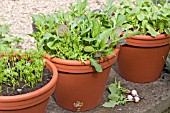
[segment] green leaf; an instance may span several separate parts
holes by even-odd
[[[123,22],[124,24],[126,20],[126,16],[122,14],[120,15],[118,15],[116,23],[116,26],[120,26],[118,27],[122,26]]]
[[[34,24],[35,24],[37,29],[42,32],[44,28],[45,24],[45,16],[42,14],[38,14],[40,15],[32,15],[32,19]]]
[[[167,35],[170,35],[170,28],[166,28],[165,31]]]
[[[55,50],[57,48],[54,46],[54,42],[48,42],[47,45],[51,50]]]
[[[87,33],[92,29],[92,25],[93,25],[91,21],[89,26],[85,31],[84,29],[81,33],[81,35],[83,35]]]
[[[49,26],[50,31],[55,25],[55,17],[54,16],[56,15],[52,14],[49,14],[51,15],[47,16],[47,18],[46,18],[48,22]]]
[[[148,33],[152,35],[150,36],[154,36],[154,37],[158,35],[159,33],[155,31],[153,27],[151,27],[148,23],[146,26],[147,30],[148,28]]]
[[[96,47],[100,47],[99,46],[102,40],[105,40],[106,43],[108,39],[112,32],[112,29],[108,29],[104,31],[98,36],[98,37],[96,45]]]
[[[109,96],[107,97],[113,101],[118,101],[120,97],[119,95],[115,93],[112,93],[108,95]]]
[[[142,26],[141,27],[143,32],[146,32],[146,25],[148,24],[148,20],[143,20],[142,22]]]
[[[115,77],[115,82],[111,84],[110,84],[108,88],[109,88],[110,94],[108,95],[109,101],[110,102],[105,102],[103,106],[106,107],[114,107],[115,105],[124,104],[128,101],[127,100],[124,94],[125,93],[129,93],[130,91],[129,90],[124,88],[120,86],[120,81],[117,82],[116,78]]]
[[[119,38],[123,31],[123,29],[119,27],[117,27],[113,29],[110,37],[112,40]]]
[[[142,5],[141,0],[137,0],[135,1],[137,6],[138,6]]]
[[[145,34],[142,32],[138,32],[140,31],[137,30],[133,31],[131,34],[130,32],[126,38],[129,37],[137,35]],[[125,38],[125,37],[124,36],[124,38]]]
[[[94,68],[95,68],[97,72],[102,72],[102,68],[100,64],[98,64],[98,61],[92,58],[88,59],[90,60],[92,66],[94,66]]]
[[[119,90],[117,86],[117,84],[110,84],[108,88],[110,89],[108,90],[112,93],[110,94],[114,93],[113,94],[115,93],[116,94]]]
[[[110,7],[114,4],[112,3],[116,0],[108,0],[107,2],[107,6]]]
[[[138,21],[139,20],[141,21],[144,20],[145,16],[142,10],[140,13],[139,11],[139,14],[137,14]]]
[[[5,42],[12,42],[13,40],[13,38],[3,38],[2,41]]]
[[[47,45],[51,50],[55,50],[56,48],[56,46],[55,45],[57,40],[59,40],[59,36],[54,35],[46,34],[44,39],[42,41],[46,40],[47,38]]]
[[[44,34],[43,37],[45,39],[50,39],[48,38],[52,37],[54,36],[50,33],[46,33],[48,34]]]
[[[2,34],[7,34],[9,31],[9,27],[12,25],[5,25],[7,24],[3,25],[0,24],[0,39]]]
[[[164,29],[166,33],[166,31],[164,27],[164,23],[162,22],[163,23],[159,23],[160,29],[159,28],[159,33],[163,33]]]
[[[85,46],[84,51],[87,52],[94,52],[96,50],[91,46]]]
[[[115,101],[108,101],[110,102],[106,102],[101,106],[106,107],[114,107],[119,103]]]
[[[99,35],[101,31],[100,28],[100,24],[97,19],[93,19],[92,22],[93,22],[92,31],[92,37],[94,38]]]
[[[89,38],[85,37],[82,39],[89,42],[97,40],[97,36],[96,38]]]
[[[81,1],[83,0],[77,0],[76,8],[77,10],[78,15],[76,16],[80,16],[84,14],[85,10],[86,7],[88,3],[87,4],[87,0]]]
[[[100,43],[99,47],[101,48],[99,49],[104,49],[109,46],[107,42],[108,42],[108,39],[103,39]]]
[[[133,28],[133,25],[129,24],[123,24],[122,27],[123,28],[126,30],[131,29],[129,28]]]

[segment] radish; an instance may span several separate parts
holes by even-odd
[[[127,99],[131,101],[133,100],[133,96],[131,95],[127,95]]]
[[[137,103],[140,101],[140,98],[137,96],[134,97],[134,102]]]
[[[135,90],[133,90],[130,92],[132,96],[138,96],[137,91]]]

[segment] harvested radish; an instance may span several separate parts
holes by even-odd
[[[131,93],[132,96],[138,96],[137,91],[136,90],[132,90]]]
[[[140,98],[137,96],[134,97],[134,102],[137,103],[140,101]]]
[[[128,100],[133,101],[133,96],[132,95],[128,95],[127,98]]]

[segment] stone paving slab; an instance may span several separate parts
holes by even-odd
[[[99,106],[92,110],[84,112],[85,113],[169,113],[170,110],[166,110],[170,107],[170,74],[164,73],[162,73],[162,76],[157,81],[150,83],[141,84],[137,83],[133,83],[125,80],[118,75],[118,71],[116,67],[113,67],[113,68],[110,73],[109,79],[107,85],[111,84],[114,80],[114,77],[117,77],[118,80],[121,81],[121,85],[126,88],[131,89],[135,89],[137,90],[139,95],[144,98],[138,103],[136,103],[130,102],[124,105],[119,105],[113,108],[105,108],[101,106],[105,101],[107,101],[108,90],[106,90],[103,96],[103,100]],[[51,97],[48,104],[47,113],[73,113],[73,112],[62,109],[57,103],[54,98]]]

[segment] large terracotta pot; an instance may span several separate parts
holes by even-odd
[[[48,84],[41,88],[35,91],[25,94],[13,96],[0,96],[0,113],[46,113],[46,109],[49,97],[54,92],[56,84],[58,77],[58,72],[55,70],[57,70],[53,63],[52,63],[48,60],[47,59],[46,66],[53,74],[53,76],[51,80]]]
[[[166,60],[169,50],[169,38],[167,35],[163,34],[162,34],[155,37],[139,35],[130,37],[131,38],[127,39],[126,40],[127,43],[125,45],[121,46],[119,54],[118,63],[118,68],[120,76],[121,76],[127,80],[129,81],[141,83],[151,82],[157,80],[160,76]]]
[[[85,64],[80,61],[74,60],[65,60],[57,58],[54,58],[50,60],[55,64],[55,65],[59,71],[59,78],[57,84],[57,86],[54,93],[55,95],[56,100],[60,106],[64,108],[65,109],[73,111],[84,111],[92,109],[99,105],[102,100],[103,95],[105,88],[112,64],[116,61],[118,56],[119,48],[116,48],[114,51],[115,55],[111,55],[104,58],[104,60],[100,60],[100,64],[103,68],[103,72],[96,72],[94,68],[90,65],[90,61],[84,61],[86,62]]]

